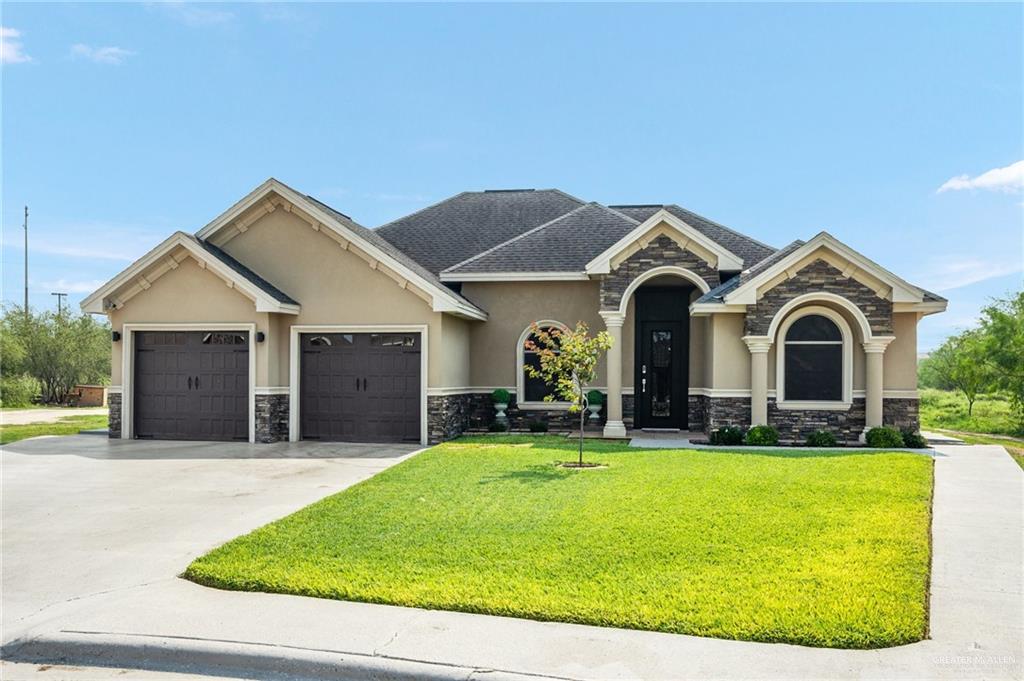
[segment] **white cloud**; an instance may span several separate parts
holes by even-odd
[[[95,48],[88,45],[79,43],[71,46],[71,53],[73,57],[87,59],[96,63],[114,65],[121,65],[126,58],[135,54],[134,52],[126,49],[114,46],[96,47]]]
[[[166,2],[156,2],[151,5],[163,11],[175,19],[187,25],[196,27],[222,25],[231,22],[235,19],[235,14],[229,11],[201,3],[192,3],[172,1]]]
[[[985,281],[1024,271],[1024,265],[1018,262],[994,262],[990,260],[959,256],[943,261],[934,262],[925,273],[915,280],[927,289],[941,293],[961,288]]]
[[[106,282],[103,280],[70,281],[62,278],[55,281],[50,281],[40,282],[37,286],[52,292],[71,293],[90,293],[100,288]]]
[[[23,51],[23,46],[20,39],[21,35],[19,30],[7,27],[0,27],[0,63],[7,64],[23,63],[32,61],[32,58]]]
[[[962,190],[979,190],[996,191],[1009,193],[1020,192],[1024,187],[1024,159],[1004,167],[992,169],[972,178],[966,174],[954,177],[948,180],[938,189],[937,193]]]

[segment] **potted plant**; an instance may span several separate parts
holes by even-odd
[[[495,417],[497,421],[503,423],[507,420],[507,416],[505,412],[508,407],[509,401],[511,397],[509,391],[503,388],[500,388],[493,391],[491,396],[496,413]]]
[[[600,419],[600,412],[603,405],[604,396],[599,390],[590,390],[586,396],[588,410],[590,415],[589,420],[593,422],[598,422]]]

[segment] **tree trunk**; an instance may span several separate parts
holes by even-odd
[[[585,420],[586,409],[581,407],[580,414],[580,426],[579,449],[579,465],[582,466],[583,464],[583,446],[584,434],[583,432]]]
[[[973,405],[975,400],[969,398],[968,401],[969,402],[968,415],[970,417],[972,417]]]

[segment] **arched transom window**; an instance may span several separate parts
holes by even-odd
[[[835,323],[821,315],[808,315],[799,319],[788,329],[785,340],[785,397],[790,400],[830,400],[837,401],[842,399],[842,336]]]
[[[543,379],[529,376],[525,370],[525,366],[532,366],[539,369],[539,358],[537,353],[529,349],[528,341],[537,342],[531,327],[527,327],[521,335],[517,347],[517,401],[520,406],[542,406],[550,408],[553,404],[544,401],[546,396],[553,393],[552,387],[546,384]],[[550,320],[543,320],[536,323],[539,328],[546,331],[565,331],[567,327],[562,323]]]
[[[778,360],[777,371],[779,404],[783,407],[808,405],[839,408],[852,402],[852,335],[848,325],[839,313],[827,308],[815,306],[798,310],[784,322],[779,331]]]

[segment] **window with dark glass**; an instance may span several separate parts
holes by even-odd
[[[546,396],[554,392],[552,387],[545,383],[544,379],[531,377],[524,369],[524,400],[528,402],[538,402],[543,401]],[[540,365],[540,360],[537,353],[525,348],[526,343],[524,343],[524,365],[533,367],[539,369]],[[528,342],[531,341],[541,347],[540,343],[532,333],[528,338]],[[544,328],[544,330],[550,332],[557,329],[557,327]]]
[[[821,315],[807,315],[794,322],[789,328],[785,336],[784,361],[785,374],[784,397],[786,401],[842,401],[843,359],[842,335],[836,323]]]

